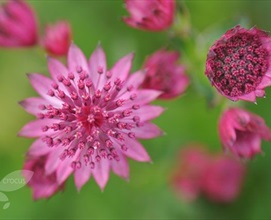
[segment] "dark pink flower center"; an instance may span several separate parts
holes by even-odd
[[[104,121],[104,117],[102,114],[100,109],[89,106],[83,106],[80,110],[76,115],[77,121],[82,124],[88,134],[92,134],[91,133],[93,126],[100,127],[101,127]]]
[[[226,42],[218,42],[216,47],[210,52],[208,56],[208,61],[213,73],[206,73],[209,78],[213,83],[215,87],[228,96],[234,97],[244,95],[256,90],[257,86],[261,83],[262,79],[268,68],[268,52],[263,46],[261,41],[258,36],[252,34],[246,33],[239,33],[226,40]]]

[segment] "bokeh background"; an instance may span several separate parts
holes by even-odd
[[[192,203],[187,203],[181,200],[169,186],[169,178],[175,163],[176,155],[180,148],[189,142],[197,142],[205,144],[212,151],[220,152],[221,148],[217,133],[217,121],[221,110],[219,106],[215,108],[209,108],[203,95],[198,93],[193,84],[182,97],[169,101],[156,101],[168,110],[154,121],[166,132],[165,136],[155,139],[142,141],[153,160],[153,164],[130,161],[130,181],[127,182],[111,173],[110,179],[103,193],[92,178],[78,193],[73,182],[73,178],[69,178],[64,191],[59,193],[47,200],[33,201],[31,195],[31,191],[27,186],[15,191],[6,193],[10,202],[10,207],[5,210],[1,209],[4,203],[0,202],[0,218],[7,219],[47,219],[51,218],[72,219],[244,219],[271,219],[271,143],[262,143],[264,154],[247,163],[248,171],[240,196],[236,201],[228,204],[218,204],[210,201],[203,197]],[[110,66],[121,57],[133,51],[136,55],[134,62],[133,69],[139,69],[147,56],[162,47],[168,45],[169,32],[154,33],[144,32],[127,27],[121,20],[121,16],[128,15],[123,6],[122,0],[28,0],[36,11],[40,26],[40,33],[44,24],[63,19],[68,20],[72,25],[74,41],[88,57],[100,41],[106,52],[108,62]],[[17,133],[24,124],[34,118],[29,115],[18,105],[18,101],[31,96],[36,96],[27,79],[26,72],[38,72],[48,75],[45,54],[40,48],[24,49],[0,49],[0,54],[0,179],[13,171],[21,169],[24,159],[24,155],[33,140],[17,137]],[[212,38],[205,38],[206,44],[210,46],[214,40],[231,27],[241,22],[269,31],[271,30],[271,1],[255,0],[248,1],[202,0],[186,0],[185,3],[190,13],[193,29],[198,33],[213,32]],[[259,100],[257,105],[250,103],[246,104],[247,108],[263,117],[271,127],[271,88],[267,92],[267,98]],[[204,75],[204,63],[208,48],[203,46],[196,70],[198,75]]]

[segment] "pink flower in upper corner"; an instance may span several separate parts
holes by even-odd
[[[45,164],[45,170],[46,176],[55,173],[57,184],[61,185],[70,174],[74,173],[75,184],[78,190],[85,184],[92,175],[102,190],[108,181],[110,169],[118,175],[127,179],[129,175],[129,168],[126,157],[145,162],[150,161],[150,157],[142,145],[138,142],[138,138],[147,139],[156,137],[162,134],[161,130],[149,121],[160,115],[163,111],[162,107],[148,104],[162,93],[160,91],[138,89],[144,78],[144,73],[140,70],[130,76],[133,54],[126,55],[118,61],[111,69],[107,68],[105,53],[99,45],[88,61],[78,47],[72,44],[68,52],[67,67],[54,58],[48,58],[48,66],[52,79],[39,74],[30,74],[29,78],[32,85],[41,97],[29,98],[19,103],[30,113],[35,115],[37,119],[25,125],[19,133],[21,136],[37,138],[30,150],[30,155],[33,151],[39,154],[48,154]]]
[[[180,95],[184,92],[187,87],[189,83],[189,79],[187,75],[185,75],[185,69],[183,66],[176,63],[180,56],[178,52],[174,51],[159,50],[150,56],[145,62],[144,67],[146,70],[146,76],[142,86],[144,88],[159,90],[163,92],[159,98],[164,99],[169,99],[174,98]]]
[[[229,150],[235,155],[239,157],[251,159],[254,155],[261,152],[261,139],[271,141],[271,132],[265,123],[265,121],[259,116],[239,108],[230,108],[225,111],[222,115],[219,122],[219,133],[222,144],[225,150]]]
[[[265,94],[264,88],[271,85],[271,39],[267,33],[254,27],[248,30],[239,26],[236,26],[225,33],[220,39],[216,41],[210,49],[207,57],[205,74],[206,74],[214,87],[224,96],[233,101],[244,100],[254,102],[256,101],[256,97],[263,97]]]
[[[240,193],[246,171],[245,166],[238,161],[232,158],[222,155],[220,155],[210,161],[209,166],[205,171],[202,188],[205,195],[212,200],[216,202],[230,202],[236,199]]]
[[[21,47],[32,46],[36,45],[37,41],[37,25],[36,18],[34,12],[31,8],[25,1],[21,0],[10,0],[3,4],[0,8],[0,46],[5,47]]]
[[[60,184],[59,186],[56,180],[56,173],[54,172],[50,174],[46,174],[45,169],[45,165],[48,158],[48,155],[42,155],[42,153],[37,157],[30,155],[29,154],[27,160],[25,161],[24,168],[26,170],[30,170],[34,172],[34,174],[30,181],[26,184],[29,186],[34,189],[33,190],[33,198],[36,200],[42,198],[47,198],[51,196],[57,192],[58,191],[63,189],[64,187],[64,183]]]
[[[175,0],[124,0],[126,8],[130,15],[129,17],[124,17],[123,19],[125,23],[134,28],[150,31],[162,31],[168,28],[172,25],[174,19],[175,7]]]
[[[204,150],[201,145],[190,145],[184,149],[182,149],[178,157],[178,163],[172,176],[170,185],[171,184],[176,192],[180,195],[180,197],[187,201],[193,201],[198,198],[201,192],[201,187],[203,179],[203,175],[208,167],[209,159],[209,155]]]
[[[56,23],[55,24],[46,26],[46,30],[45,35],[42,40],[42,45],[48,53],[57,56],[63,56],[67,54],[72,38],[71,28],[68,22],[64,21],[60,21]]]

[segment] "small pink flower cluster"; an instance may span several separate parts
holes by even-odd
[[[226,203],[235,200],[240,193],[245,175],[246,167],[237,160],[231,157],[220,154],[216,155],[213,155],[205,151],[203,146],[199,144],[192,144],[185,148],[182,149],[177,159],[179,161],[175,168],[170,180],[170,183],[176,193],[185,201],[193,201],[203,194],[211,200],[217,202]]]
[[[69,23],[65,21],[60,21],[53,25],[47,26],[45,32],[45,34],[40,41],[39,39],[38,28],[38,24],[35,13],[31,7],[23,0],[10,0],[0,6],[0,47],[14,48],[23,47],[30,47],[39,44],[49,53],[56,56],[61,56],[66,55],[71,42],[71,29]]]

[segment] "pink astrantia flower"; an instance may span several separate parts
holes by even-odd
[[[138,142],[137,138],[146,139],[155,137],[162,134],[161,130],[149,121],[163,113],[163,108],[148,104],[162,93],[155,90],[143,90],[138,88],[144,78],[144,73],[139,71],[129,76],[132,64],[133,54],[126,55],[118,61],[111,69],[107,68],[105,53],[100,45],[95,49],[88,62],[79,47],[72,44],[68,52],[67,67],[54,58],[48,58],[48,66],[52,79],[36,73],[29,75],[30,82],[41,97],[29,98],[21,102],[26,111],[36,116],[37,119],[25,125],[19,133],[21,136],[37,138],[30,149],[32,151],[49,154],[45,165],[46,176],[55,173],[57,184],[61,185],[70,174],[74,173],[75,184],[79,190],[88,180],[92,175],[102,190],[108,181],[110,169],[119,176],[127,179],[129,174],[129,168],[126,157],[145,162],[150,161],[150,157],[142,145]]]
[[[245,166],[238,161],[232,158],[224,156],[225,155],[221,155],[211,160],[208,167],[205,171],[203,181],[202,189],[205,195],[210,199],[216,202],[230,202],[236,199],[240,193],[245,174]]]
[[[178,163],[172,176],[171,183],[174,189],[180,196],[182,198],[186,201],[193,201],[198,198],[201,192],[201,188],[203,175],[208,167],[209,160],[209,156],[200,145],[191,145],[181,150],[180,155],[179,153],[178,159],[179,163]]]
[[[259,116],[242,109],[238,108],[230,108],[225,111],[222,115],[219,122],[219,133],[222,144],[225,150],[229,150],[236,156],[250,159],[256,154],[261,152],[261,139],[269,141],[271,140],[271,132],[265,123],[265,121]]]
[[[271,39],[267,33],[254,27],[254,28],[248,30],[239,26],[236,26],[228,31],[218,40],[214,44],[210,49],[207,57],[205,74],[206,74],[214,87],[224,96],[233,101],[244,100],[254,102],[256,101],[256,97],[263,97],[265,94],[264,88],[271,85]]]
[[[46,51],[51,54],[57,56],[62,56],[67,54],[69,47],[70,46],[72,37],[71,28],[68,22],[64,21],[60,21],[56,23],[55,24],[46,26],[46,30],[44,38],[43,36],[42,44]]]
[[[48,158],[48,155],[44,155],[37,157],[33,157],[35,156],[28,155],[28,157],[25,163],[23,168],[26,170],[30,170],[33,171],[34,175],[33,176],[27,184],[29,186],[33,189],[33,197],[34,199],[47,198],[51,196],[57,192],[58,191],[63,189],[64,185],[64,183],[63,183],[59,186],[56,180],[56,173],[54,172],[50,174],[46,174],[45,169],[45,165]]]
[[[185,70],[183,66],[176,63],[180,56],[178,52],[174,51],[159,50],[150,56],[145,62],[144,67],[146,70],[146,76],[142,86],[144,88],[159,90],[163,92],[159,98],[164,99],[169,99],[174,98],[182,94],[188,86],[189,82],[188,76],[184,74]]]
[[[166,29],[170,27],[173,22],[175,9],[175,0],[149,0],[145,1],[139,0],[124,0],[127,11],[130,13],[130,17],[124,17],[123,19],[125,23],[134,28],[150,31],[161,31]]]
[[[35,14],[31,8],[25,1],[21,0],[10,0],[3,4],[0,8],[0,46],[5,47],[15,47],[32,46],[37,43],[37,26]]]

